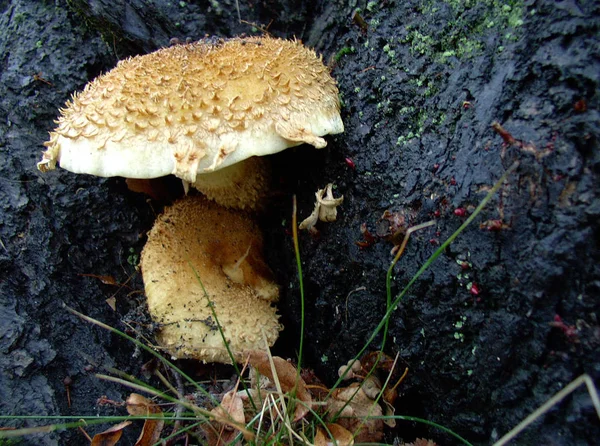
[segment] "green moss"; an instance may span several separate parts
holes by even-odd
[[[392,62],[395,62],[395,59],[396,51],[391,49],[390,45],[388,42],[383,48],[384,53],[389,57]]]
[[[389,98],[385,100],[377,103],[377,110],[386,109],[388,108],[391,102],[391,101]]]
[[[414,30],[408,33],[408,36],[401,42],[410,44],[410,49],[413,54],[419,54],[423,55],[428,54],[431,50],[435,43],[433,37],[423,34],[419,30]]]
[[[446,112],[439,112],[433,115],[424,109],[416,109],[412,106],[402,108],[398,111],[398,115],[406,117],[408,132],[405,134],[398,137],[396,143],[397,146],[403,146],[409,141],[414,138],[420,138],[425,133],[431,130],[431,128],[442,124],[446,121],[447,117]]]
[[[24,13],[16,13],[13,17],[13,23],[15,23],[17,25],[21,24],[26,18],[28,16]]]
[[[130,246],[128,253],[127,259],[127,263],[135,268],[137,268],[137,267],[139,263],[139,255],[132,246],[131,248]]]
[[[523,0],[511,0],[507,1],[495,0],[446,0],[446,4],[451,6],[454,17],[432,33],[423,26],[419,26],[415,29],[411,29],[404,41],[409,44],[413,54],[419,54],[427,56],[440,63],[445,63],[454,58],[461,59],[473,57],[483,51],[486,34],[496,30],[509,31],[502,36],[504,41],[517,41],[521,32],[520,28],[524,22],[525,10]],[[422,13],[426,15],[435,15],[438,11],[433,0],[427,0],[422,3]],[[422,23],[429,23],[426,19]]]
[[[356,52],[354,46],[349,46],[351,47],[344,47],[339,50],[334,57],[335,62],[339,62],[341,59],[343,57],[350,54],[354,54]]]

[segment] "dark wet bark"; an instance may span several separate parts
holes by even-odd
[[[297,193],[300,219],[311,213],[315,191],[331,181],[345,198],[336,223],[319,225],[320,236],[301,235],[307,309],[305,362],[331,384],[338,368],[358,351],[385,313],[385,277],[392,245],[384,239],[364,249],[356,245],[363,222],[374,235],[385,230],[378,221],[385,210],[406,213],[412,225],[435,218],[437,226],[415,233],[395,271],[392,296],[396,296],[424,262],[466,218],[454,212],[459,208],[470,214],[489,188],[517,160],[521,165],[479,217],[413,286],[391,319],[386,353],[400,356],[400,365],[411,370],[401,389],[397,413],[418,416],[443,424],[478,444],[490,444],[582,372],[600,378],[599,173],[599,7],[597,2],[440,2],[432,1],[362,2],[240,1],[242,19],[270,29],[275,36],[297,37],[324,54],[340,84],[346,133],[329,139],[328,149],[317,151],[305,146],[274,157],[276,188],[270,212],[262,218],[269,245],[268,257],[283,287],[281,310],[287,328],[275,351],[293,357],[298,342],[299,296],[290,235],[291,194]],[[34,169],[58,108],[90,79],[114,66],[118,59],[169,44],[169,40],[252,33],[252,26],[238,23],[235,1],[207,2],[0,1],[1,50],[0,195],[0,412],[4,414],[73,415],[120,412],[95,406],[101,395],[120,401],[128,390],[95,379],[89,367],[113,366],[135,374],[147,358],[137,355],[133,346],[65,313],[63,303],[122,329],[121,317],[139,304],[140,296],[83,274],[107,275],[140,291],[141,279],[134,265],[160,205],[127,190],[122,179],[101,179],[59,171],[41,175]],[[521,436],[519,444],[591,444],[600,434],[588,395],[582,389]],[[420,426],[402,424],[395,434],[409,440],[421,434],[451,445],[453,440]],[[79,433],[73,431],[36,438],[31,444],[85,444]],[[522,144],[507,145],[491,126],[496,120]],[[556,316],[577,329],[572,337],[552,324]],[[479,224],[499,220],[507,226],[498,232],[480,228]],[[356,6],[369,29],[365,31],[351,18]],[[72,407],[68,407],[63,379],[70,375]],[[116,314],[104,300],[117,294]]]

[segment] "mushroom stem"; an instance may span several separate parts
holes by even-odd
[[[259,209],[262,200],[266,195],[270,176],[268,163],[264,158],[252,157],[222,169],[216,172],[207,173],[197,176],[192,186],[200,191],[209,198],[226,207],[252,210]]]

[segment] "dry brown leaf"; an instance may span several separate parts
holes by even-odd
[[[315,435],[313,440],[314,446],[329,446],[330,443],[329,443],[327,435],[321,427],[318,427]]]
[[[233,390],[224,394],[220,405],[211,411],[219,418],[231,419],[235,422],[242,425],[245,423],[244,409],[242,397]],[[207,439],[207,445],[214,446],[229,444],[237,435],[239,431],[233,427],[213,421],[210,425],[204,428]]]
[[[385,412],[385,416],[390,418],[388,418],[384,419],[384,423],[389,427],[394,428],[396,425],[396,421],[393,417],[395,414],[395,407],[385,400],[383,400],[383,404]]]
[[[126,401],[127,406],[127,410],[130,415],[137,416],[162,415],[162,411],[159,406],[150,400],[143,396],[138,394],[132,393]],[[144,425],[142,431],[135,445],[136,446],[149,446],[159,441],[162,430],[164,426],[164,421],[161,419],[149,419],[144,422]]]
[[[310,394],[303,379],[297,376],[296,370],[294,366],[282,358],[278,357],[273,357],[274,370],[283,392],[288,393],[296,388],[296,398],[303,404],[297,404],[294,413],[294,422],[302,419],[310,410],[312,399]],[[274,375],[267,353],[256,351],[248,352],[249,361],[250,365],[258,370],[260,374],[267,377],[273,382],[275,382]]]
[[[345,388],[340,388],[333,392],[332,397],[327,401],[329,417],[338,416],[336,422],[354,434],[355,441],[359,443],[366,442],[379,442],[383,437],[383,420],[370,418],[370,417],[381,416],[382,412],[381,406],[372,399],[360,388],[358,383],[354,383]]]
[[[240,424],[244,424],[245,420],[242,397],[233,391],[228,391],[230,392],[225,393],[222,400],[221,405],[213,410],[213,412],[225,417],[229,416],[236,422]]]
[[[361,386],[361,388],[370,399],[375,400],[377,396],[381,390],[381,382],[377,377],[373,376],[369,376],[365,378]]]
[[[116,311],[116,300],[115,296],[113,296],[111,297],[106,299],[105,301],[110,307],[113,311]]]
[[[123,429],[131,424],[131,421],[124,421],[102,432],[95,435],[94,436],[91,442],[91,446],[112,446],[116,445],[120,438],[122,434]]]
[[[90,277],[95,278],[101,281],[103,284],[116,286],[119,285],[115,279],[111,276],[106,275],[86,274],[78,274],[79,276],[86,277]]]
[[[327,424],[328,433],[322,427],[318,427],[314,440],[314,446],[350,446],[354,444],[354,439],[352,433],[338,424],[333,423],[331,424]]]
[[[354,443],[354,437],[352,433],[345,428],[339,424],[335,423],[330,423],[332,424],[327,424],[327,428],[335,440],[338,446],[352,446]]]

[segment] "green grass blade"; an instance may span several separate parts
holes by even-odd
[[[187,381],[191,384],[200,392],[218,406],[219,403],[214,396],[208,393],[201,385],[180,369],[175,364],[168,360],[162,355],[145,344],[117,329],[95,319],[85,315],[65,305],[65,308],[71,313],[86,321],[105,329],[122,337],[133,343],[140,348],[146,351],[179,374]]]
[[[299,379],[300,375],[302,361],[303,351],[305,316],[305,301],[302,269],[301,260],[298,237],[297,211],[296,196],[294,195],[293,199],[292,222],[292,226],[293,240],[299,285],[301,308],[301,315],[300,338],[297,365],[297,380]]]
[[[215,321],[222,340],[227,351],[233,366],[238,376],[243,389],[247,391],[248,398],[254,410],[256,411],[257,407],[252,397],[249,392],[243,379],[235,357],[232,352],[216,313],[214,306],[211,300],[197,271],[189,260],[188,262],[191,268],[203,291],[205,297],[207,301],[213,317]]]
[[[394,310],[412,286],[418,279],[445,250],[472,222],[487,204],[506,180],[511,173],[519,166],[518,162],[515,162],[500,178],[486,195],[471,215],[463,223],[428,259],[415,274],[396,298],[387,309],[384,316],[355,357],[355,359],[361,358],[375,339],[379,333],[386,325]],[[391,283],[391,279],[396,260],[395,258],[386,274],[386,283]],[[343,381],[344,375],[342,375],[336,382],[330,391],[328,397]],[[386,300],[391,302],[391,286],[389,286],[386,291],[390,293]]]

